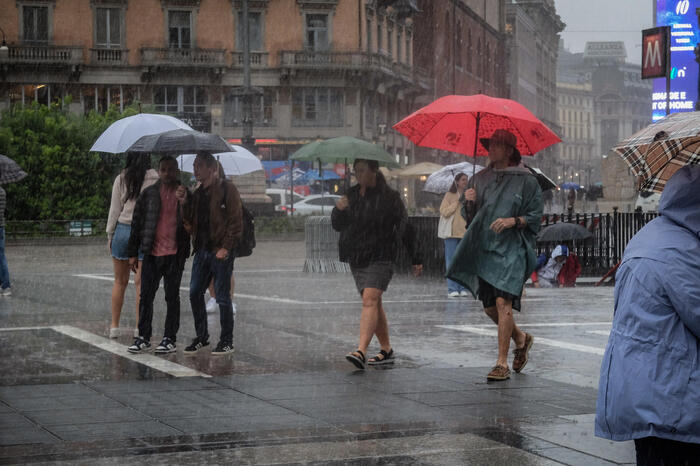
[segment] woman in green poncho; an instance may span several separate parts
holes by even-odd
[[[510,377],[507,358],[511,337],[516,345],[513,369],[519,373],[527,362],[529,350],[533,342],[533,337],[523,332],[515,325],[512,309],[520,310],[520,299],[524,283],[536,266],[535,238],[540,226],[543,207],[541,191],[535,177],[523,167],[508,165],[513,156],[518,157],[516,136],[505,130],[496,130],[490,139],[481,139],[482,144],[489,150],[490,166],[473,176],[465,195],[465,214],[469,221],[469,226],[456,251],[447,277],[463,285],[483,303],[485,313],[498,325],[498,361],[486,378],[490,380],[504,380]]]

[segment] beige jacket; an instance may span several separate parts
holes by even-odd
[[[446,219],[453,218],[452,225],[452,231],[451,238],[462,238],[466,230],[466,223],[460,212],[460,205],[459,201],[460,195],[457,193],[447,192],[444,197],[440,207],[440,215]]]
[[[111,201],[106,230],[110,242],[116,228],[117,222],[122,223],[127,225],[131,224],[134,208],[136,203],[136,199],[126,200],[127,190],[122,172],[115,180],[113,186]],[[149,168],[146,173],[143,183],[141,187],[141,192],[148,187],[156,183],[159,178],[157,171]]]

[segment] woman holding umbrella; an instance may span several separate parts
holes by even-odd
[[[452,185],[444,197],[440,207],[440,222],[438,230],[438,236],[444,240],[444,248],[445,254],[446,270],[449,269],[450,264],[456,248],[466,229],[466,222],[459,212],[461,206],[460,199],[467,187],[468,178],[465,173],[460,172],[454,178]],[[447,279],[448,293],[448,297],[453,298],[461,296],[468,296],[467,290],[460,284],[450,279]]]
[[[389,187],[379,169],[378,162],[373,160],[355,159],[354,168],[357,184],[349,189],[348,193],[339,200],[332,212],[331,219],[333,228],[340,232],[339,247],[339,260],[349,263],[356,286],[362,298],[362,310],[360,322],[360,336],[357,349],[346,356],[347,360],[359,369],[364,370],[367,364],[374,365],[394,363],[394,352],[390,344],[388,322],[382,303],[382,294],[387,288],[393,273],[392,264],[397,254],[399,237],[412,257],[414,275],[419,276],[422,271],[422,262],[419,255],[415,232],[407,220],[407,214],[399,193]],[[375,334],[381,346],[380,352],[368,361],[366,357],[367,348]]]
[[[119,324],[125,291],[129,281],[130,269],[128,260],[127,247],[131,231],[131,222],[136,200],[141,192],[158,181],[158,173],[150,167],[150,159],[147,155],[130,152],[127,156],[126,167],[117,177],[114,182],[107,226],[108,243],[113,260],[114,272],[114,282],[111,300],[111,321],[109,333],[109,338],[117,338],[119,334]],[[136,320],[138,323],[138,313],[140,297],[140,280],[141,268],[140,263],[134,278],[136,292]],[[139,261],[143,260],[141,255]]]

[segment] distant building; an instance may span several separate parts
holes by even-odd
[[[564,99],[559,99],[560,105],[559,109],[560,123],[565,130],[564,144],[560,145],[560,163],[558,175],[569,181],[580,181],[584,184],[603,181],[605,200],[598,203],[603,211],[617,205],[622,211],[632,210],[637,193],[634,181],[624,161],[618,157],[606,157],[611,148],[619,142],[651,123],[651,109],[652,82],[642,80],[640,65],[627,63],[624,42],[588,42],[584,52],[573,54],[561,48],[558,73],[560,77],[558,85]],[[588,122],[592,102],[593,124]]]
[[[506,30],[508,59],[508,84],[510,97],[526,107],[545,124],[557,134],[561,133],[557,118],[557,90],[556,81],[559,34],[565,26],[558,15],[553,0],[510,0],[506,5]],[[558,150],[556,145],[539,152],[531,163],[537,166],[549,175],[553,175],[557,164],[556,157]]]

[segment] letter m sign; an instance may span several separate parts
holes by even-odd
[[[641,31],[642,33],[642,79],[658,78],[667,77],[670,60],[669,47],[670,27],[664,26]]]

